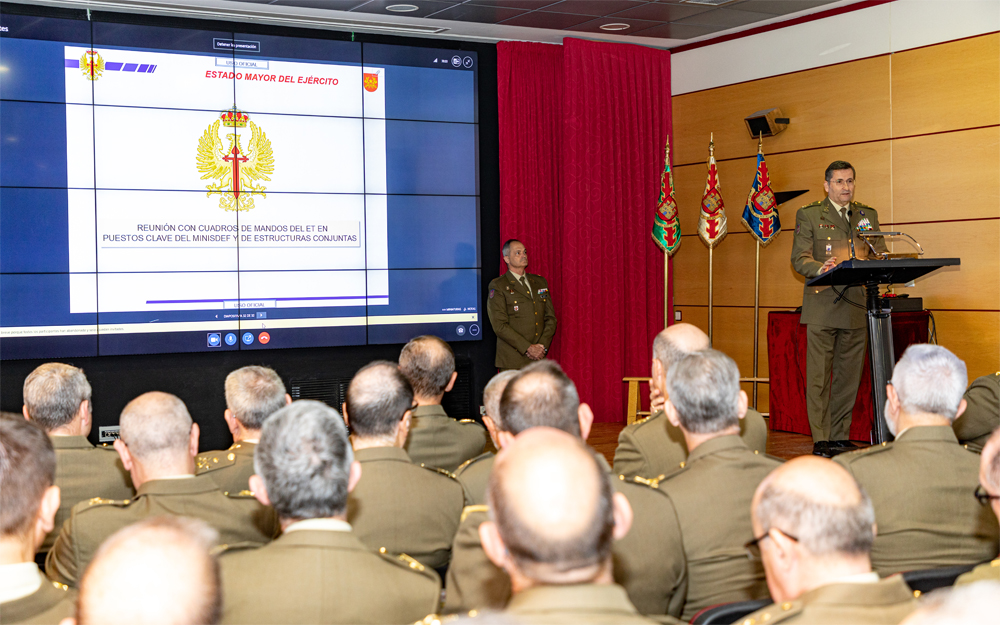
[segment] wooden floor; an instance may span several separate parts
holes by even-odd
[[[767,453],[785,460],[812,453],[813,443],[811,436],[787,432],[777,431],[770,431],[768,435]],[[619,433],[625,425],[616,423],[595,423],[592,427],[588,440],[588,444],[606,457],[609,463],[612,463]],[[856,444],[863,446],[860,442]]]

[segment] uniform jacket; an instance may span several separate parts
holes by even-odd
[[[161,479],[148,481],[140,487],[135,497],[130,500],[93,499],[79,504],[73,508],[46,560],[46,572],[50,579],[75,587],[85,568],[102,542],[117,530],[151,516],[166,515],[187,516],[203,520],[219,532],[221,545],[245,542],[266,543],[278,534],[280,529],[274,509],[262,506],[250,493],[225,495],[209,477],[205,475],[183,479]]]
[[[555,332],[557,323],[552,301],[546,280],[539,275],[526,273],[533,293],[528,293],[512,273],[508,272],[490,282],[487,309],[491,324],[498,338],[495,365],[501,369],[520,369],[533,361],[524,354],[532,344],[541,344],[548,350]]]
[[[487,482],[495,460],[495,454],[491,452],[486,452],[474,458],[469,460],[459,466],[455,473],[456,478],[463,486],[467,506],[478,505],[483,505],[487,503],[486,498]]]
[[[672,621],[667,619],[655,621],[642,616],[631,603],[623,588],[617,585],[578,584],[563,586],[541,586],[528,589],[511,598],[505,612],[513,616],[517,623],[528,625],[541,624],[562,625],[588,624],[599,625],[636,625]]]
[[[996,559],[979,565],[972,570],[958,577],[955,582],[955,585],[960,585],[973,583],[981,581],[1000,581],[1000,559]]]
[[[96,497],[111,499],[129,499],[135,494],[130,476],[124,468],[117,452],[110,446],[94,447],[85,436],[50,436],[56,455],[57,462],[55,484],[60,487],[61,501],[55,520],[54,529],[47,537],[38,551],[47,553],[54,543],[65,520],[69,518],[71,509],[80,502]]]
[[[826,249],[830,245],[830,256],[836,256],[838,264],[850,258],[849,242],[860,221],[866,217],[875,231],[879,230],[878,214],[874,208],[853,201],[848,208],[853,212],[850,225],[841,217],[828,198],[800,208],[796,215],[796,225],[791,256],[792,263],[796,271],[808,280],[819,275],[827,256]],[[852,287],[847,290],[846,298],[834,304],[838,296],[831,287],[814,287],[804,286],[801,322],[843,329],[860,329],[866,327],[865,294],[863,287]],[[863,260],[874,259],[866,243],[855,235],[855,249],[857,258]],[[886,251],[884,242],[878,241],[875,245],[880,252]],[[852,305],[847,299],[860,304],[862,309]]]
[[[794,601],[769,605],[737,622],[745,625],[768,623],[799,623],[811,625],[896,625],[917,608],[917,602],[912,592],[900,576],[893,576],[872,584],[858,583],[837,583],[819,587],[805,593]]]
[[[685,567],[680,531],[675,511],[668,498],[656,490],[655,480],[646,483],[614,479],[613,484],[629,501],[634,513],[633,525],[628,534],[613,546],[614,581],[625,588],[632,603],[644,614],[681,614],[686,584]],[[509,577],[489,560],[482,548],[478,533],[479,524],[488,519],[488,508],[484,505],[468,506],[463,513],[462,522],[454,542],[452,563],[447,576],[445,612],[463,612],[475,609],[501,609],[510,597],[511,590]],[[606,469],[610,469],[601,457],[597,457]]]
[[[75,616],[76,592],[63,585],[46,579],[32,562],[32,569],[27,569],[27,573],[37,577],[41,584],[36,591],[26,596],[0,603],[0,625],[21,624],[58,625],[63,618]],[[19,567],[15,578],[22,579],[21,571]],[[23,565],[0,565],[0,569],[12,566],[20,567]]]
[[[362,475],[357,485],[348,498],[348,520],[359,540],[373,550],[385,549],[388,554],[407,554],[429,568],[441,568],[449,563],[452,542],[456,533],[464,503],[462,486],[446,471],[415,465],[404,450],[394,447],[376,447],[356,450],[355,457],[362,467]]]
[[[200,454],[196,459],[196,475],[208,474],[223,492],[230,493],[237,493],[249,489],[249,477],[255,473],[253,460],[256,443],[246,442],[235,442],[228,450],[211,451]]]
[[[677,469],[687,456],[687,449],[683,434],[679,428],[672,425],[663,411],[657,411],[651,417],[627,426],[620,433],[614,459],[614,470],[616,474],[623,475],[628,479],[638,476],[649,479],[661,478]],[[740,423],[740,436],[751,450],[765,453],[768,433],[767,424],[762,415],[751,407]]]
[[[967,390],[964,396],[967,402],[967,407],[965,411],[953,424],[953,428],[959,441],[966,445],[968,449],[980,454],[986,442],[994,430],[1000,426],[1000,371],[994,374],[977,378]]]
[[[998,523],[990,508],[979,504],[972,494],[978,484],[979,455],[962,448],[950,426],[920,426],[906,429],[892,442],[836,456],[834,460],[847,468],[868,493],[874,508],[878,529],[871,555],[872,566],[882,576],[904,571],[979,563],[995,558],[998,552]]]
[[[769,597],[762,564],[747,559],[744,544],[753,539],[750,515],[752,497],[758,485],[780,462],[762,453],[751,451],[738,435],[725,435],[704,442],[692,451],[683,465],[659,482],[659,489],[667,494],[673,502],[680,522],[684,553],[687,560],[688,589],[682,617],[686,621],[700,610],[721,603],[761,599]]]
[[[440,594],[440,581],[436,574],[409,557],[380,554],[369,549],[351,532],[310,529],[286,532],[273,542],[257,549],[225,552],[220,559],[220,563],[225,601],[222,623],[243,624],[327,624],[412,623],[437,608]]]
[[[411,424],[407,440],[404,448],[414,463],[453,472],[464,462],[482,453],[488,440],[488,433],[483,426],[472,420],[459,421],[449,417],[440,405],[426,405],[415,408],[412,412]]]

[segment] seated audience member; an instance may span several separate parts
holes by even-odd
[[[226,450],[205,452],[196,458],[196,469],[198,476],[207,472],[223,492],[238,493],[248,489],[248,478],[254,473],[253,462],[254,452],[264,420],[272,413],[291,402],[291,398],[286,392],[282,380],[274,370],[259,366],[246,366],[230,373],[226,378],[225,391],[227,407],[224,418],[235,443]]]
[[[667,419],[659,402],[653,402],[652,416],[625,427],[620,434],[614,460],[614,472],[629,479],[639,476],[649,479],[659,479],[677,469],[686,458],[688,453],[683,433]],[[654,340],[651,379],[652,395],[666,399],[666,374],[670,367],[686,355],[709,347],[708,335],[692,324],[675,324],[660,332]],[[767,425],[762,415],[753,408],[748,408],[745,416],[739,421],[740,435],[750,449],[765,453],[767,440]]]
[[[452,389],[457,378],[454,355],[450,346],[440,338],[428,335],[414,338],[404,346],[399,359],[399,368],[412,387],[416,406],[412,412],[412,423],[404,448],[414,463],[443,469],[449,472],[455,471],[462,463],[483,453],[487,440],[487,434],[484,428],[473,420],[465,419],[458,421],[448,416],[440,404],[444,395]]]
[[[403,448],[410,424],[413,392],[408,381],[393,362],[376,361],[359,370],[348,387],[345,406],[345,417],[351,428],[351,439],[356,457],[362,468],[362,477],[348,498],[348,520],[360,540],[374,550],[383,550],[392,555],[408,554],[425,566],[435,569],[445,567],[450,560],[451,544],[457,530],[464,503],[463,487],[446,471],[415,465]]]
[[[344,423],[335,410],[319,402],[302,400],[279,410],[265,423],[254,461],[259,472],[249,480],[253,491],[261,503],[275,507],[284,533],[272,543],[254,550],[226,552],[220,559],[225,599],[223,623],[244,624],[258,623],[313,624],[412,623],[435,609],[440,598],[440,582],[436,574],[408,557],[380,555],[362,544],[346,521],[347,498],[361,477],[361,466],[354,458]]]
[[[995,625],[1000,609],[1000,580],[993,580],[952,588],[939,589],[922,598],[919,608],[903,621],[903,625]]]
[[[968,449],[979,453],[992,432],[1000,426],[1000,371],[991,375],[984,376],[976,379],[965,392],[966,409],[960,416],[956,417],[952,427],[960,443]]]
[[[643,614],[664,615],[679,615],[684,604],[685,566],[677,515],[669,499],[656,490],[655,482],[613,479],[614,488],[627,498],[633,511],[632,531],[613,545],[614,577],[616,583],[624,587],[633,605]],[[580,403],[575,386],[555,361],[544,360],[527,366],[510,380],[501,397],[500,419],[497,423],[497,440],[501,449],[508,445],[522,432],[540,426],[556,428],[585,442],[594,417],[588,405]],[[489,608],[500,609],[509,601],[511,589],[508,577],[487,558],[480,542],[478,528],[488,517],[488,506],[467,506],[463,512],[463,518],[453,546],[453,560],[447,576],[445,611],[450,613]],[[610,475],[610,468],[599,454],[595,460]],[[543,480],[548,477],[541,473],[538,478]]]
[[[24,416],[34,422],[48,433],[56,452],[56,470],[55,485],[59,486],[62,502],[55,519],[55,530],[46,537],[39,551],[44,553],[49,551],[73,506],[90,498],[127,499],[135,495],[131,480],[119,457],[111,446],[95,447],[87,439],[92,427],[91,387],[82,370],[62,363],[46,363],[35,369],[26,379],[23,386]]]
[[[990,505],[994,514],[1000,520],[1000,428],[998,428],[985,444],[980,458],[979,487],[975,494],[980,503],[985,506]],[[989,562],[982,563],[971,571],[960,576],[954,584],[959,585],[990,580],[1000,582],[1000,557]]]
[[[629,600],[625,590],[613,582],[611,543],[627,534],[632,515],[628,500],[612,489],[610,476],[598,463],[593,452],[577,437],[551,428],[539,427],[521,434],[499,453],[487,487],[491,519],[478,526],[482,544],[490,560],[510,575],[512,596],[504,611],[522,623],[606,623],[619,625],[656,622],[641,616]]]
[[[72,616],[74,595],[63,585],[51,582],[44,577],[34,561],[35,552],[51,529],[59,506],[60,490],[54,483],[56,471],[56,458],[51,442],[41,429],[15,415],[0,417],[0,623],[59,623],[62,618]]]
[[[488,451],[476,457],[465,462],[456,470],[455,475],[465,490],[466,501],[467,505],[484,505],[486,501],[486,486],[495,457],[494,452]],[[484,389],[483,402],[486,412],[482,419],[495,449],[501,449],[497,437],[498,425],[501,421],[499,410],[500,399],[509,380],[517,374],[517,370],[509,370],[497,374],[489,381]]]
[[[194,476],[199,434],[183,402],[174,395],[161,392],[148,392],[131,401],[124,409],[120,418],[120,437],[114,445],[137,488],[137,495],[131,500],[92,499],[74,506],[46,560],[46,572],[52,579],[75,587],[81,574],[103,540],[121,528],[148,517],[166,514],[182,514],[204,520],[217,530],[223,544],[246,542],[264,543],[274,537],[279,529],[274,511],[259,504],[251,495],[223,494],[208,475]]]
[[[900,575],[882,579],[871,569],[870,552],[875,539],[876,519],[871,502],[848,472],[830,460],[812,456],[803,456],[792,460],[772,472],[757,488],[752,505],[754,539],[747,548],[755,558],[762,558],[773,603],[745,619],[757,623],[849,623],[859,625],[897,624],[918,605],[912,593]]]
[[[688,354],[669,368],[666,380],[667,399],[665,409],[667,419],[683,433],[690,454],[683,466],[660,481],[659,488],[671,498],[678,513],[687,565],[688,589],[682,618],[688,620],[698,611],[716,604],[766,598],[767,592],[762,563],[748,560],[742,548],[744,543],[751,539],[750,506],[754,491],[767,474],[780,465],[779,461],[750,449],[739,435],[739,420],[747,411],[747,395],[740,390],[738,369],[734,361],[721,352],[709,349]]]
[[[148,518],[117,531],[101,545],[81,580],[76,622],[80,625],[213,625],[218,622],[222,606],[222,599],[218,564],[209,551],[218,541],[218,533],[201,520],[186,517],[159,516]]]
[[[964,392],[967,383],[966,364],[942,346],[917,344],[908,347],[896,365],[888,387],[885,414],[889,430],[896,438],[893,442],[837,456],[835,460],[847,468],[871,497],[879,528],[871,555],[873,567],[882,576],[903,571],[981,563],[998,556],[998,522],[988,508],[980,506],[971,495],[977,485],[980,457],[960,446],[952,428],[953,420],[965,410]]]

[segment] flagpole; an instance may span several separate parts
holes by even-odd
[[[756,411],[758,404],[758,365],[759,343],[759,302],[760,280],[760,255],[761,245],[759,240],[756,240],[755,281],[754,327],[753,371],[753,406]]]
[[[713,345],[713,254],[714,248],[709,246],[708,285],[708,335],[710,347]]]
[[[664,255],[664,328],[669,327],[671,320],[669,314],[669,299],[670,287],[669,272],[670,254],[665,252]]]

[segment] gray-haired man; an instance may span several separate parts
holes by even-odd
[[[893,442],[838,456],[834,459],[847,468],[871,496],[878,523],[878,534],[872,552],[872,564],[880,575],[919,569],[981,563],[996,557],[998,550],[998,526],[996,518],[970,495],[977,486],[980,457],[960,446],[951,424],[965,410],[966,364],[942,346],[918,344],[909,346],[894,368],[892,380],[887,387],[886,419],[889,429],[897,438]]]

